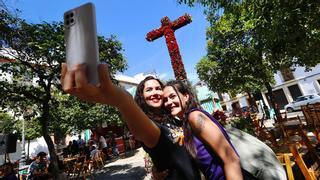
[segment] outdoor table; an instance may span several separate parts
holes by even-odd
[[[294,157],[297,164],[306,179],[310,176],[310,172],[311,172],[304,161],[304,160],[300,154],[299,149],[301,145],[306,145],[307,149],[315,163],[320,164],[320,158],[312,144],[312,143],[307,135],[308,129],[305,122],[302,122],[298,117],[296,118],[286,118],[287,121],[281,121],[279,125],[282,130],[284,136],[285,144],[289,147],[290,151]]]
[[[86,157],[84,156],[77,156],[76,154],[76,156],[65,158],[64,158],[63,162],[65,165],[65,170],[64,170],[68,175],[69,176],[73,175],[74,176],[79,176],[82,172],[84,169],[84,165],[86,161]]]
[[[72,161],[74,161],[78,159],[78,157],[73,157],[75,156],[71,157],[68,157],[63,159],[63,162],[66,163]]]
[[[63,163],[65,166],[64,172],[65,171],[69,176],[72,172],[73,174],[74,169],[74,165],[78,158],[79,157],[72,156],[74,157],[68,157],[63,159]]]
[[[281,125],[287,130],[295,130],[302,126],[299,125],[303,125],[307,124],[303,121],[302,121],[297,117],[291,117],[289,118],[283,118],[282,121],[274,123],[274,127],[271,129],[270,129],[272,133],[273,133],[276,138],[280,138],[278,137],[281,136],[282,132],[281,131]]]

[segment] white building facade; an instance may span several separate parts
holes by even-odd
[[[294,79],[288,80],[285,79],[282,73],[278,72],[274,75],[276,83],[273,87],[273,91],[275,95],[275,100],[278,105],[283,109],[284,105],[289,103],[296,99],[299,96],[307,95],[316,94],[320,93],[320,65],[318,65],[314,67],[309,71],[305,71],[305,67],[298,67],[292,68],[292,72],[293,78]],[[266,95],[267,91],[263,91],[262,94],[263,98],[268,104],[269,106],[268,100]]]
[[[286,77],[287,75],[279,71],[274,75],[275,81],[275,85],[272,87],[275,98],[275,102],[279,105],[282,110],[285,105],[295,100],[298,96],[302,96],[307,95],[316,94],[320,93],[320,64],[310,69],[310,71],[305,71],[305,67],[296,67],[289,69],[291,71],[286,73],[289,73],[291,78]],[[249,103],[247,94],[238,94],[232,98],[229,93],[225,93],[221,95],[223,96],[223,101],[222,106],[227,110],[231,110],[235,107],[232,106],[237,106],[241,108],[249,106]],[[261,93],[263,100],[270,109],[271,106],[267,96],[267,90],[263,90]],[[262,100],[257,101],[258,109],[262,108]]]

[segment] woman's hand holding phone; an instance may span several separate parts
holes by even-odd
[[[106,104],[117,107],[123,117],[126,121],[128,126],[137,139],[143,142],[151,147],[160,136],[160,130],[143,112],[137,105],[130,94],[123,89],[113,84],[110,78],[108,68],[106,64],[99,64],[99,50],[97,39],[94,7],[92,3],[88,3],[68,11],[64,15],[65,30],[66,56],[67,63],[62,63],[61,78],[61,82],[63,90],[68,93],[88,102]]]
[[[99,61],[99,49],[97,37],[96,23],[95,6],[91,3],[87,3],[73,9],[69,10],[64,13],[65,40],[66,48],[66,61],[69,69],[73,67],[78,64],[86,64],[86,70],[87,80],[92,84],[97,85],[99,82],[97,68]]]
[[[62,87],[64,91],[81,99],[90,102],[97,103],[106,104],[118,107],[120,102],[117,98],[123,89],[113,84],[110,78],[108,68],[106,64],[98,64],[98,72],[100,84],[96,85],[89,83],[86,72],[87,70],[87,66],[83,64],[78,64],[73,66],[70,70],[65,63],[63,63],[61,73],[61,81]]]

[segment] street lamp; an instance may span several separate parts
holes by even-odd
[[[21,153],[21,157],[19,163],[19,169],[23,167],[24,165],[25,167],[25,160],[26,162],[25,157],[25,118],[27,115],[27,113],[24,113],[22,121],[22,138],[21,147],[22,145],[21,149],[22,149]]]
[[[22,144],[21,142],[22,146],[21,157],[19,163],[19,167],[21,168],[25,166],[26,165],[25,162],[26,161],[25,154],[25,119],[30,117],[32,113],[32,107],[28,107],[27,109],[26,107],[26,111],[23,113],[22,126]]]

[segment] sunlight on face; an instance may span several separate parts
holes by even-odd
[[[172,86],[168,86],[163,89],[164,102],[165,108],[169,110],[173,116],[177,116],[181,118],[182,117],[184,112],[184,108],[188,99],[188,95],[183,95],[180,93],[177,94]]]
[[[155,108],[161,108],[163,100],[163,92],[162,88],[160,84],[157,80],[152,79],[145,82],[143,92],[143,96],[146,103],[148,105]]]

